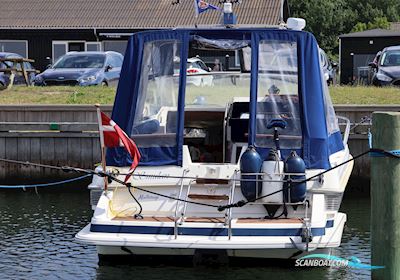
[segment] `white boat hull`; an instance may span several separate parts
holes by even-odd
[[[216,250],[212,251],[216,254],[220,251],[223,251],[228,257],[237,258],[254,258],[277,259],[295,259],[310,254],[330,254],[332,248],[322,248],[309,252],[300,252],[296,249],[252,249],[234,250],[230,249],[226,250]],[[131,254],[130,252],[135,255],[146,256],[150,255],[155,256],[195,256],[197,249],[187,249],[165,248],[137,247],[124,247],[125,251],[120,248],[122,247],[112,246],[97,246],[97,251],[100,256],[109,256],[122,255],[127,256]]]
[[[296,258],[312,252],[329,253],[330,249],[336,247],[340,246],[341,239],[344,225],[346,221],[346,215],[342,213],[338,213],[335,218],[324,230],[324,235],[314,236],[312,241],[308,244],[309,250],[306,250],[306,243],[302,241],[300,236],[232,236],[229,240],[229,236],[214,236],[180,235],[178,236],[162,234],[143,234],[100,232],[92,232],[90,224],[75,236],[77,240],[84,243],[97,245],[98,255],[127,255],[131,254],[138,255],[195,255],[197,249],[220,250],[224,250],[229,257],[268,258],[286,259],[291,258]],[[294,246],[290,239],[292,239],[298,248]],[[270,230],[277,230],[278,228],[270,228]]]
[[[135,219],[134,215],[138,210],[137,205],[129,194],[126,188],[113,188],[101,195],[90,224],[76,235],[76,239],[82,243],[96,245],[99,255],[159,255],[196,256],[197,252],[204,250],[218,251],[227,256],[232,257],[290,259],[313,253],[329,253],[330,249],[340,246],[344,225],[346,221],[346,214],[338,212],[343,193],[352,169],[352,162],[328,174],[320,181],[307,182],[308,195],[305,201],[298,205],[287,205],[287,215],[272,219],[265,218],[267,213],[262,202],[254,203],[227,211],[219,212],[216,208],[183,203],[172,199],[151,195],[137,189],[133,192],[142,205],[144,219]],[[190,198],[189,193],[208,198],[209,193],[221,198],[226,192],[231,192],[231,201],[236,202],[244,199],[237,184],[224,185],[195,183],[182,183],[180,192],[179,179],[173,179],[183,173],[183,167],[160,167],[157,172],[176,176],[167,179],[156,177],[134,178],[133,184],[170,197]],[[183,162],[190,171],[186,176],[191,177],[208,177],[213,174],[218,174],[220,178],[231,178],[238,165],[203,165]],[[152,168],[141,168],[137,173],[154,172]],[[347,153],[341,152],[339,161],[351,156]],[[311,170],[307,177],[314,175],[319,170]],[[227,201],[217,201],[215,205],[227,204]],[[283,213],[281,204],[276,213]],[[185,158],[189,158],[187,150]]]

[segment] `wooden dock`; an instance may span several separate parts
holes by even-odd
[[[0,158],[4,158],[60,166],[66,165],[92,169],[94,164],[100,162],[100,147],[98,137],[98,132],[96,110],[94,106],[84,105],[36,105],[32,106],[24,105],[0,105]],[[61,172],[42,168],[17,165],[0,162],[0,181],[30,178],[58,177],[68,175]],[[368,117],[375,111],[400,111],[400,106],[343,106],[335,106],[336,114],[349,118],[353,124],[359,123],[363,118]],[[349,143],[351,153],[356,155],[368,149],[368,140],[367,133],[370,126],[367,122],[355,128],[351,133]],[[357,160],[352,174],[352,178],[360,178],[369,179],[370,169],[369,156]],[[102,106],[102,111],[111,115],[112,106]]]
[[[96,110],[94,106],[66,105],[36,105],[32,106],[24,105],[0,105],[0,158],[12,159],[22,161],[61,166],[66,165],[92,169],[95,163],[100,162],[100,150]],[[0,181],[26,181],[25,178],[37,179],[46,178],[66,177],[71,175],[60,171],[36,167],[11,164],[0,162]],[[101,108],[106,114],[111,114],[112,106],[105,106]]]

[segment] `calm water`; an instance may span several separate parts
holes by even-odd
[[[249,268],[243,267],[228,267],[218,268],[170,266],[163,264],[151,263],[144,265],[121,265],[111,264],[99,266],[96,251],[93,246],[85,246],[74,241],[74,235],[89,222],[92,213],[89,204],[89,193],[82,188],[78,190],[72,186],[51,191],[41,189],[37,195],[34,191],[0,191],[0,279],[138,279],[142,280],[147,279],[228,279],[232,280],[237,279],[369,279],[371,272],[350,269],[316,268],[301,269],[290,266],[285,267],[268,265]],[[349,215],[343,238],[341,247],[333,253],[338,256],[345,257],[357,256],[363,263],[370,263],[370,236],[369,225],[370,207],[369,198],[353,194],[345,197],[341,209]]]

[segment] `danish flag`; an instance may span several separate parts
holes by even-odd
[[[107,147],[124,147],[127,151],[131,157],[132,161],[128,174],[125,178],[125,183],[127,182],[136,168],[140,160],[141,155],[135,143],[118,125],[105,114],[101,111],[101,124],[100,129],[103,136],[104,146]]]

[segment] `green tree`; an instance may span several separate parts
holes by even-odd
[[[374,19],[379,18],[386,17],[389,22],[396,21],[400,20],[400,0],[362,0],[364,1],[356,0],[347,0],[348,4],[348,8],[354,11],[357,15],[357,22],[362,22],[366,23],[374,21]]]
[[[356,19],[356,14],[347,8],[347,4],[346,0],[293,0],[289,3],[292,12],[292,16],[304,18],[307,23],[306,30],[312,32],[316,37],[321,48],[322,48],[330,55],[338,52],[338,35],[339,35],[348,31],[355,25],[353,23]]]
[[[390,23],[387,19],[386,17],[377,17],[371,22],[366,23],[362,22],[358,22],[353,28],[351,31],[352,32],[361,32],[366,30],[377,29],[377,28],[384,29],[389,29],[390,27]]]
[[[304,0],[288,0],[291,12],[291,16],[304,18],[307,23],[306,29],[315,35],[320,45],[330,56],[334,56],[338,54],[338,36],[343,34],[377,28],[382,28],[386,29],[390,27],[390,22],[400,21],[400,0]]]

